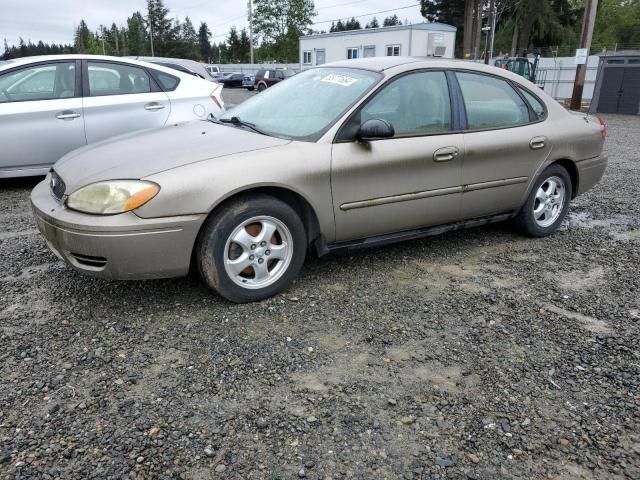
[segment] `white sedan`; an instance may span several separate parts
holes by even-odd
[[[212,113],[216,118],[225,110],[221,96],[222,86],[163,66],[118,57],[83,55],[58,55],[22,58],[3,63],[0,69],[0,178],[46,174],[49,169],[60,157],[77,148],[115,136],[146,129],[156,128],[197,119],[205,119]]]

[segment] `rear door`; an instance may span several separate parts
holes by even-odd
[[[162,91],[145,68],[118,62],[90,61],[84,61],[84,94],[83,107],[87,142],[92,143],[106,138],[139,130],[163,127],[170,114],[171,105],[167,94]]]
[[[464,190],[462,197],[462,217],[472,218],[508,212],[518,208],[529,179],[549,154],[552,146],[544,120],[545,114],[543,103],[533,94],[521,88],[516,88],[504,79],[483,73],[457,71],[456,76],[462,97],[467,123],[464,137],[465,153],[462,168],[462,183]],[[529,102],[537,102],[538,107],[530,106]]]
[[[86,144],[82,113],[82,102],[80,84],[80,61],[40,62],[8,70],[0,74],[0,169],[28,170],[46,168],[70,151]]]

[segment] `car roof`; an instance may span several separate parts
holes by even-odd
[[[471,70],[501,76],[520,83],[528,84],[529,82],[521,76],[517,74],[492,65],[465,60],[443,58],[437,57],[398,57],[371,57],[359,59],[343,60],[324,64],[315,68],[339,67],[340,68],[355,68],[379,72],[383,72],[390,71],[389,74],[394,74],[405,71],[427,68],[458,69]]]
[[[0,68],[13,67],[30,64],[30,63],[51,61],[70,60],[79,60],[83,59],[90,60],[114,61],[147,67],[150,66],[148,62],[140,61],[127,57],[120,57],[100,55],[78,54],[62,54],[60,55],[48,55],[24,57],[13,59],[0,65]],[[177,71],[158,64],[158,68],[168,73],[174,74]]]
[[[371,57],[347,60],[342,60],[324,64],[320,67],[344,67],[357,68],[375,71],[381,71],[409,63],[414,63],[420,61],[421,59],[411,57],[389,56],[387,57]]]

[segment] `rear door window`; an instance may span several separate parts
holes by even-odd
[[[469,130],[480,129],[498,128],[521,125],[529,122],[529,110],[527,105],[514,89],[505,81],[496,77],[487,75],[463,72],[455,72],[462,92]]]
[[[88,61],[88,75],[90,96],[123,95],[128,94],[147,93],[151,91],[151,82],[149,76],[145,70],[138,67],[115,63],[99,62]]]
[[[155,70],[150,70],[152,75],[164,91],[174,91],[177,87],[180,82],[179,78],[169,74]]]
[[[544,105],[541,100],[540,100],[528,91],[523,88],[518,87],[519,90],[525,98],[531,107],[537,120],[544,118],[545,114],[545,109]]]

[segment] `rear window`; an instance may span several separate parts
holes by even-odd
[[[155,70],[150,70],[152,75],[163,91],[174,91],[177,87],[180,82],[179,78],[166,73]]]

